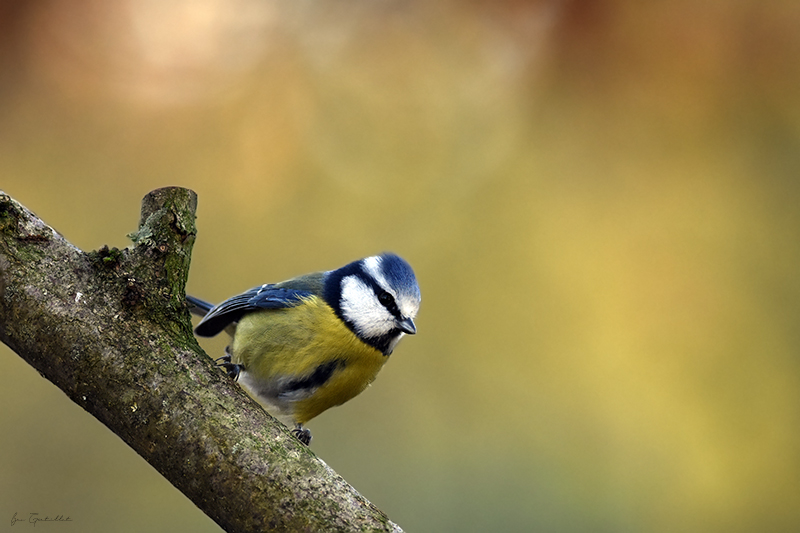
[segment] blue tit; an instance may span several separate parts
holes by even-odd
[[[203,317],[194,330],[197,336],[211,337],[225,329],[233,338],[220,365],[264,403],[267,410],[285,423],[294,425],[293,434],[306,445],[310,443],[311,433],[303,425],[327,409],[344,403],[362,392],[376,377],[403,336],[417,333],[414,319],[418,313],[421,296],[416,277],[410,265],[397,255],[387,253],[358,260],[336,270],[308,274],[275,284],[264,284],[232,297],[215,306],[191,296],[186,296],[193,312]]]

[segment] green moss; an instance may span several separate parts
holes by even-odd
[[[124,252],[115,247],[108,249],[110,248],[106,245],[96,251],[92,251],[87,254],[88,257],[93,263],[101,265],[107,268],[111,268],[115,267],[120,263],[124,256]]]
[[[19,211],[10,197],[6,195],[0,195],[0,231],[5,232],[7,228],[12,225],[16,228],[16,222],[20,215]]]

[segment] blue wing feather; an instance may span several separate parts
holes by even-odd
[[[312,296],[312,291],[278,287],[274,285],[269,284],[255,287],[243,293],[230,298],[210,309],[195,329],[195,333],[200,336],[214,336],[231,324],[238,321],[244,314],[258,310],[287,308],[297,305],[304,298]]]

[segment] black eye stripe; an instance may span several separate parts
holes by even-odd
[[[395,300],[393,296],[386,291],[382,291],[378,296],[379,302],[391,312],[395,316],[399,315],[399,310]]]

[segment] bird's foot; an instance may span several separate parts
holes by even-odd
[[[228,375],[235,381],[238,381],[239,376],[241,371],[244,370],[244,365],[233,363],[231,361],[231,357],[228,346],[225,350],[226,355],[216,359],[215,361],[217,365],[223,367]]]
[[[306,428],[303,428],[301,424],[297,424],[294,429],[291,430],[292,434],[302,443],[307,446],[310,444],[312,437],[310,430]]]

